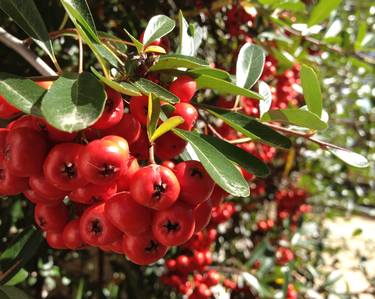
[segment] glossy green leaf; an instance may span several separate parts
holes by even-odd
[[[201,75],[196,79],[197,85],[199,89],[211,89],[216,91],[217,93],[222,94],[227,94],[240,95],[253,98],[256,99],[261,99],[261,96],[255,92],[252,91],[248,89],[237,86],[237,85],[227,81],[214,77],[206,75]]]
[[[126,53],[128,49],[127,43],[126,45],[122,40],[112,34],[106,33],[107,32],[98,31],[98,35],[99,39],[105,39],[105,42],[110,44],[114,47],[119,51],[123,53]]]
[[[95,75],[98,79],[113,89],[119,92],[120,93],[131,96],[140,96],[142,95],[136,87],[129,83],[125,82],[117,82],[106,78],[98,72],[95,68],[91,67],[91,70]]]
[[[152,93],[159,99],[166,102],[171,103],[175,103],[179,102],[179,98],[161,86],[149,80],[142,78],[137,81],[133,83],[132,84],[139,90],[144,94],[147,95],[150,93]]]
[[[175,25],[175,21],[168,17],[164,15],[156,15],[150,19],[144,33],[143,40],[143,45],[147,45],[156,40],[166,35],[172,31],[174,29]]]
[[[18,288],[11,286],[0,286],[0,298],[3,299],[32,299],[27,293],[22,290]]]
[[[6,285],[11,286],[17,285],[17,284],[21,283],[26,280],[29,275],[28,271],[24,270],[26,269],[21,268],[6,284]]]
[[[22,232],[15,240],[12,244],[3,251],[0,256],[0,261],[2,272],[0,275],[0,284],[4,284],[11,280],[27,263],[37,251],[41,242],[43,238],[41,232],[34,227],[29,227]]]
[[[315,72],[310,66],[302,65],[300,73],[301,80],[301,84],[303,89],[304,98],[308,108],[308,110],[314,113],[319,117],[321,117],[323,108],[322,97],[320,83],[317,76]]]
[[[45,90],[34,82],[28,79],[11,74],[5,73],[0,72],[0,94],[10,103],[17,108],[25,113],[30,114],[40,114],[38,105],[40,100],[45,92]]]
[[[219,186],[232,195],[240,197],[246,197],[250,195],[249,185],[248,184],[240,172],[231,161],[226,158],[224,154],[219,151],[212,145],[202,138],[198,133],[177,129],[173,129],[173,132],[180,137],[190,143],[197,155],[200,161],[210,176]]]
[[[153,71],[169,69],[185,68],[189,69],[200,68],[198,67],[208,66],[208,63],[198,58],[184,55],[176,54],[166,54],[168,55],[163,55],[159,57],[159,60],[148,70]]]
[[[325,20],[329,16],[331,12],[337,8],[340,4],[342,0],[328,0],[330,1],[324,0],[320,0],[318,4],[314,7],[311,13],[310,17],[308,21],[308,25],[311,26],[318,24]]]
[[[10,16],[22,29],[26,33],[49,55],[52,61],[57,61],[56,60],[51,40],[49,38],[48,32],[43,20],[33,0],[0,0],[0,9]]]
[[[150,93],[148,97],[148,105],[147,126],[147,132],[149,140],[151,141],[151,137],[152,137],[156,129],[159,119],[161,109],[160,106],[160,100],[151,93]]]
[[[179,44],[177,52],[179,54],[190,56],[195,56],[198,49],[202,41],[203,31],[200,27],[196,26],[193,31],[184,17],[182,11],[180,10],[178,15],[179,31]]]
[[[192,70],[188,71],[188,75],[189,74],[197,76],[202,75],[206,75],[228,81],[232,80],[231,79],[231,77],[229,73],[223,70],[209,67],[199,67]]]
[[[178,116],[173,116],[165,121],[157,128],[153,134],[150,139],[150,142],[154,142],[155,140],[164,134],[175,128],[184,122],[184,120],[182,117]]]
[[[259,89],[258,91],[261,96],[262,96],[263,100],[259,102],[259,108],[260,116],[261,116],[267,112],[268,112],[271,107],[272,103],[272,93],[270,88],[268,84],[263,81],[259,81],[258,88]]]
[[[361,168],[365,168],[369,167],[369,161],[363,156],[357,153],[353,152],[349,150],[340,149],[331,147],[326,147],[328,148],[326,149],[338,158],[347,164],[354,167]]]
[[[315,130],[323,130],[327,128],[327,124],[323,121],[315,114],[309,111],[297,109],[280,109],[278,110],[272,110],[264,114],[261,118],[261,120],[266,122],[269,121],[276,121],[281,122],[286,124],[295,125],[300,127],[307,128]]]
[[[209,112],[215,116],[221,119],[230,126],[247,137],[248,137],[254,140],[258,140],[276,147],[287,148],[291,147],[291,142],[288,138],[256,120],[256,119],[248,116],[244,114],[210,106],[202,105],[201,107],[205,108]]]
[[[247,43],[242,46],[238,55],[236,67],[236,82],[237,86],[249,89],[258,81],[262,73],[265,61],[265,52],[259,46]]]
[[[124,28],[123,30],[125,31],[125,32],[129,37],[133,43],[136,48],[139,54],[140,53],[143,51],[144,45],[136,38],[129,32]]]
[[[269,169],[264,162],[242,149],[221,139],[212,136],[206,135],[201,135],[201,137],[215,147],[220,151],[230,160],[236,163],[249,172],[255,175],[261,177],[266,177],[269,173]]]
[[[41,106],[41,111],[47,122],[56,128],[66,132],[70,132],[82,130],[94,123],[100,116],[104,109],[106,97],[103,85],[90,73],[85,72],[79,75],[75,74],[65,74],[58,79],[47,92],[42,101]]]

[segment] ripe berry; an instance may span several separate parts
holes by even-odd
[[[182,139],[174,134],[173,132],[167,132],[167,133],[158,138],[155,142],[155,155],[161,160],[170,160],[181,154],[184,150],[186,148],[187,142]]]
[[[96,205],[90,207],[85,210],[81,217],[80,224],[80,234],[83,241],[88,244],[94,246],[108,245],[113,242],[117,240],[121,236],[121,232],[113,226],[109,220],[105,217],[104,208],[104,203]]]
[[[173,170],[175,166],[175,163],[174,162],[169,160],[166,160],[162,162],[161,165],[170,169]]]
[[[8,129],[14,129],[22,127],[26,127],[38,130],[34,125],[34,116],[30,115],[25,115],[9,123],[7,126]]]
[[[147,45],[150,46],[159,46],[165,49],[165,50],[167,53],[170,49],[170,43],[168,38],[166,37],[161,37],[163,38],[159,38],[152,42]],[[140,35],[139,39],[142,44],[143,42],[144,32]]]
[[[57,188],[53,185],[49,183],[43,175],[40,175],[36,176],[31,176],[29,179],[29,184],[30,188],[43,197],[51,201],[56,201],[63,200],[66,194],[66,192],[61,190]]]
[[[64,243],[62,233],[60,232],[48,232],[46,235],[46,240],[49,246],[54,249],[66,249],[66,247]]]
[[[158,210],[162,210],[171,206],[178,198],[180,191],[180,186],[176,177],[170,169],[162,166],[153,164],[140,169],[133,175],[130,187],[130,192],[133,199],[140,204],[147,207]]]
[[[191,131],[194,127],[198,118],[198,113],[194,106],[190,105],[192,104],[181,102],[183,103],[179,103],[175,104],[175,109],[172,114],[172,116],[180,116],[184,119],[184,123],[180,124],[178,128],[185,130]]]
[[[77,188],[70,193],[69,197],[72,201],[84,204],[91,204],[98,203],[106,201],[116,193],[117,189],[117,185],[114,183],[107,185],[101,185],[89,184],[85,186]]]
[[[26,178],[17,177],[13,175],[9,172],[9,169],[1,165],[4,163],[0,163],[0,195],[6,196],[7,195],[16,195],[25,191],[28,189],[28,179]]]
[[[211,195],[210,198],[212,202],[213,207],[218,207],[224,200],[229,194],[219,186],[215,184],[215,186]]]
[[[120,238],[112,243],[111,243],[110,247],[112,251],[118,254],[122,254],[124,253],[123,246],[123,237]]]
[[[123,174],[126,169],[127,159],[128,161],[129,152],[125,150],[113,141],[107,140],[96,140],[89,143],[81,153],[78,160],[78,168],[86,180],[94,184],[109,184],[114,182]]]
[[[184,201],[194,207],[200,203],[204,202],[209,198],[213,191],[215,184],[199,161],[186,161],[180,163],[176,165],[174,171],[179,182],[181,186],[180,199]]]
[[[24,177],[41,174],[42,170],[42,166],[48,151],[48,146],[47,141],[43,134],[33,129],[25,127],[10,130],[8,133],[4,149],[4,157],[5,165],[9,170],[11,174],[21,177]]]
[[[56,201],[52,201],[49,199],[45,198],[42,196],[38,194],[33,190],[32,189],[28,189],[24,191],[23,194],[28,200],[34,204],[40,203],[48,205],[55,205],[56,203]]]
[[[138,120],[133,116],[129,113],[125,113],[122,117],[121,121],[116,125],[112,127],[105,130],[102,130],[103,135],[114,135],[119,136],[123,138],[127,141],[129,145],[132,144],[137,141],[141,133],[141,126]]]
[[[151,224],[152,212],[151,210],[137,203],[133,200],[128,192],[122,192],[117,194],[108,200],[105,204],[105,215],[115,227],[128,235],[138,235],[147,232],[150,228]]]
[[[146,130],[142,129],[140,133],[139,137],[135,143],[130,144],[130,151],[131,155],[140,160],[145,160],[148,158],[149,150],[149,143],[148,136]]]
[[[159,243],[149,232],[138,236],[124,235],[123,240],[123,247],[124,253],[128,258],[132,262],[139,265],[148,265],[153,263],[159,260],[165,255],[169,248]]]
[[[21,111],[17,109],[17,108],[11,105],[5,98],[0,95],[0,118],[4,119],[8,119],[14,116]]]
[[[61,203],[54,205],[48,205],[37,203],[35,207],[34,214],[35,221],[38,226],[44,231],[49,232],[61,232],[64,228],[69,218],[69,214],[67,206]]]
[[[65,191],[70,191],[75,189],[86,184],[86,181],[83,177],[81,172],[77,166],[77,161],[80,154],[84,147],[83,145],[71,143],[63,143],[57,145],[52,148],[45,160],[43,167],[46,180],[58,188]]]
[[[207,199],[207,200],[199,204],[193,209],[193,213],[195,221],[195,232],[198,232],[203,230],[208,224],[210,222],[212,209],[212,204],[210,199]]]
[[[131,156],[130,155],[127,165],[127,169],[125,173],[117,180],[117,186],[118,192],[125,191],[129,191],[130,185],[130,183],[132,180],[133,175],[140,169],[137,159]]]
[[[62,234],[64,243],[66,247],[72,250],[74,250],[81,249],[84,245],[84,243],[81,237],[80,232],[80,220],[78,219],[74,219],[67,223],[64,229]]]
[[[205,275],[204,279],[204,283],[209,287],[215,286],[216,285],[220,282],[221,276],[216,270],[209,270]]]
[[[71,142],[75,139],[78,134],[77,132],[73,132],[71,133],[62,131],[55,128],[49,124],[44,119],[37,117],[33,117],[34,129],[41,131],[46,132],[49,140],[54,142],[56,143],[67,142]]]
[[[133,116],[137,119],[142,126],[146,126],[147,125],[148,105],[148,97],[146,96],[135,96],[130,99],[130,111]]]
[[[124,107],[123,100],[121,94],[110,88],[106,87],[107,98],[103,112],[99,119],[92,125],[93,128],[98,129],[107,129],[112,127],[118,124],[121,120],[123,116],[124,111]]]
[[[195,223],[192,209],[186,204],[182,202],[178,202],[166,210],[158,211],[154,214],[152,225],[152,230],[153,234],[158,241],[164,245],[169,246],[175,246],[183,244],[191,238],[194,232],[195,227]]]
[[[197,89],[197,85],[194,79],[190,77],[186,76],[181,76],[176,79],[176,80],[172,82],[169,88],[169,91],[176,95],[180,100],[182,102],[190,102],[195,93]]]

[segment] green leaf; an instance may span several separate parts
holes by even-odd
[[[204,66],[208,66],[208,63],[203,60],[199,59],[198,58],[189,56],[177,54],[166,54],[168,55],[163,55],[159,57],[159,60],[148,70],[153,71],[169,69],[185,68],[190,69],[199,68]]]
[[[259,81],[258,89],[259,89],[258,93],[262,96],[263,100],[259,102],[259,106],[260,116],[261,116],[267,112],[268,112],[271,107],[272,103],[272,93],[270,88],[268,84],[263,81]]]
[[[362,234],[363,233],[363,229],[361,228],[356,228],[352,233],[352,237],[358,236]]]
[[[106,78],[98,72],[95,68],[91,67],[91,70],[95,75],[98,79],[113,89],[119,92],[120,93],[131,96],[140,96],[142,95],[136,87],[129,83],[125,82],[117,82]]]
[[[354,167],[361,168],[365,168],[369,167],[369,161],[363,156],[357,153],[353,152],[349,150],[335,148],[331,147],[326,147],[328,148],[326,149],[338,158],[347,164]]]
[[[104,109],[106,97],[103,86],[91,73],[85,72],[81,74],[65,74],[56,81],[47,92],[42,101],[41,106],[41,111],[47,122],[56,128],[66,132],[70,132],[82,130],[94,123],[100,116]]]
[[[11,280],[27,263],[37,251],[41,242],[43,238],[41,232],[34,227],[29,227],[22,232],[15,240],[10,246],[5,249],[0,256],[0,261],[2,272],[0,275],[0,284],[4,284]]]
[[[134,86],[144,94],[147,95],[150,93],[152,93],[159,99],[166,102],[174,104],[175,103],[179,102],[179,98],[161,86],[149,80],[142,78],[137,81],[132,83]]]
[[[269,169],[264,162],[242,149],[221,139],[212,136],[206,135],[201,135],[201,137],[212,145],[218,150],[224,154],[228,159],[238,164],[246,170],[251,173],[257,176],[262,177],[269,175]]]
[[[175,21],[168,17],[164,15],[156,15],[150,19],[144,33],[143,40],[143,45],[147,45],[156,40],[166,35],[172,31],[174,29],[175,25]]]
[[[6,285],[11,286],[13,286],[23,282],[27,278],[29,274],[25,269],[21,268],[6,284]]]
[[[165,121],[157,128],[153,134],[150,139],[150,142],[153,142],[158,138],[164,134],[178,126],[184,122],[184,120],[182,117],[178,116],[173,116]]]
[[[311,67],[304,65],[302,65],[300,73],[301,80],[301,84],[303,89],[304,98],[308,108],[308,110],[314,113],[319,117],[321,117],[323,108],[322,97],[320,85],[317,75]]]
[[[22,290],[18,288],[11,286],[0,286],[0,298],[3,299],[30,299],[32,298],[28,295]]]
[[[141,53],[143,51],[144,45],[129,32],[124,28],[123,30],[125,31],[125,32],[129,37],[133,43],[135,47],[136,48],[138,53]]]
[[[224,80],[229,81],[231,80],[231,77],[229,73],[223,70],[209,67],[200,67],[196,68],[187,72],[190,75],[196,76],[203,75],[207,75],[211,77],[213,77]]]
[[[123,42],[124,41],[115,36],[106,32],[98,31],[98,35],[99,39],[104,38],[105,38],[107,43],[109,43],[119,51],[123,53],[126,53],[128,49],[128,45]]]
[[[45,92],[45,90],[34,82],[28,79],[20,77],[16,75],[5,73],[0,72],[0,94],[10,103],[17,108],[25,113],[30,114],[35,114],[40,115],[38,104],[40,100]]]
[[[52,61],[57,61],[56,60],[52,44],[49,38],[48,32],[43,20],[33,0],[0,0],[0,9],[10,16],[22,29],[26,33],[49,55]]]
[[[316,130],[323,130],[327,128],[327,124],[323,121],[315,114],[309,111],[297,109],[281,109],[277,110],[272,110],[266,113],[261,117],[261,121],[276,121],[297,126],[311,129]]]
[[[180,137],[190,143],[197,155],[200,161],[210,176],[219,186],[232,195],[240,197],[246,197],[250,195],[249,186],[238,169],[234,166],[232,162],[226,158],[224,154],[219,151],[212,145],[205,140],[198,134],[194,132],[190,132],[179,129],[173,129],[173,132]]]
[[[179,31],[179,44],[177,52],[179,54],[190,56],[195,56],[198,49],[201,43],[203,35],[203,31],[201,27],[195,27],[194,31],[192,31],[188,23],[184,17],[182,11],[180,10],[178,15]]]
[[[314,8],[311,13],[310,17],[308,21],[308,26],[312,26],[317,24],[321,22],[327,18],[333,10],[335,10],[340,4],[342,0],[330,0],[328,1],[324,0],[320,0],[319,2]]]
[[[230,126],[247,137],[252,138],[250,139],[258,140],[271,145],[283,148],[290,148],[291,142],[288,138],[272,129],[266,125],[259,122],[254,118],[248,116],[244,114],[206,105],[200,105],[210,113],[217,117],[221,119]]]
[[[160,100],[151,93],[150,93],[148,97],[148,106],[147,127],[147,132],[149,140],[151,141],[151,137],[152,137],[156,129],[158,122],[160,114],[161,109],[160,106]]]
[[[237,86],[249,89],[256,83],[260,77],[262,73],[265,61],[265,54],[263,50],[259,46],[247,43],[242,46],[238,55],[236,67],[236,80]]]
[[[248,89],[240,87],[230,82],[221,79],[206,75],[200,75],[196,80],[197,85],[199,89],[206,89],[206,88],[214,90],[220,94],[227,94],[240,95],[253,98],[256,99],[261,99],[261,96],[255,92],[252,91]]]

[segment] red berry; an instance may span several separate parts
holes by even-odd
[[[148,136],[146,130],[142,129],[139,137],[135,143],[130,144],[130,151],[131,155],[140,160],[145,160],[148,158],[149,150],[149,143]]]
[[[112,251],[118,254],[122,254],[124,253],[123,246],[123,237],[121,237],[121,238],[117,240],[112,243],[111,243],[110,247]]]
[[[33,119],[34,125],[34,129],[38,130],[39,131],[43,131],[47,133],[49,140],[50,140],[56,143],[67,142],[71,142],[75,139],[78,134],[77,132],[73,132],[71,133],[62,131],[57,129],[49,124],[43,119],[38,117],[34,117]]]
[[[29,179],[29,184],[30,188],[43,197],[53,202],[54,201],[61,201],[65,198],[66,192],[61,190],[57,188],[53,185],[49,183],[43,175],[38,175],[36,176],[31,176]]]
[[[132,180],[133,175],[140,169],[137,159],[133,158],[135,157],[130,156],[130,157],[127,164],[127,171],[117,180],[117,184],[118,192],[125,191],[129,191],[130,185],[130,183]]]
[[[207,200],[199,204],[193,209],[193,213],[195,221],[195,232],[198,232],[203,230],[208,224],[210,222],[212,209],[212,204],[210,199],[207,199]]]
[[[124,235],[123,240],[123,249],[125,254],[129,260],[136,264],[141,265],[148,265],[153,263],[157,261],[163,257],[166,253],[169,248],[161,244],[149,233],[146,233],[141,235],[136,236]]]
[[[64,243],[62,233],[60,232],[48,232],[46,235],[46,240],[49,246],[54,249],[66,249],[66,247]]]
[[[152,230],[153,234],[158,241],[163,244],[167,246],[175,246],[183,244],[191,238],[194,232],[195,227],[195,223],[192,209],[186,204],[182,202],[178,202],[171,207],[165,210],[157,211],[154,215],[152,223]]]
[[[146,96],[135,96],[130,99],[130,111],[133,116],[137,119],[142,126],[146,126],[147,125],[148,105],[148,97]]]
[[[173,132],[167,132],[167,133],[158,138],[155,142],[155,155],[161,160],[169,160],[174,158],[182,153],[186,147],[187,143],[187,142],[182,139],[174,134]]]
[[[194,106],[190,105],[192,104],[181,102],[183,103],[179,103],[175,104],[175,109],[173,113],[172,112],[172,116],[179,116],[183,118],[184,119],[184,123],[180,124],[178,128],[185,130],[191,131],[194,127],[198,118],[198,113]]]
[[[129,235],[138,235],[147,232],[150,228],[151,224],[152,212],[151,210],[137,203],[133,200],[128,192],[122,192],[117,194],[108,200],[105,204],[105,215],[116,228]]]
[[[69,214],[67,206],[62,203],[54,205],[48,205],[37,203],[35,207],[34,214],[35,221],[38,226],[44,231],[49,232],[61,232],[64,228],[69,218]]]
[[[29,201],[35,204],[40,203],[48,205],[55,205],[56,203],[56,201],[52,201],[49,199],[47,199],[42,196],[38,194],[33,190],[32,189],[28,189],[24,191],[23,194]],[[25,180],[27,180],[26,178]]]
[[[16,114],[20,112],[17,108],[11,105],[5,98],[0,95],[0,118],[7,119],[11,118],[12,117]]]
[[[85,186],[77,188],[70,193],[69,197],[72,201],[84,204],[91,204],[98,203],[106,201],[116,193],[117,189],[117,185],[114,183],[107,185],[101,185],[89,184]]]
[[[162,210],[171,206],[178,198],[180,191],[180,186],[176,177],[170,169],[162,166],[153,164],[140,169],[133,175],[130,187],[130,192],[133,199],[140,204],[147,207],[158,210]]]
[[[63,240],[66,247],[72,250],[74,250],[81,249],[84,245],[84,243],[81,237],[80,232],[80,220],[78,219],[74,219],[67,223],[64,229],[62,234],[63,236]]]
[[[28,189],[28,180],[27,178],[23,178],[17,177],[11,174],[10,173],[8,169],[2,165],[4,163],[0,163],[0,195],[6,196],[7,195],[16,195],[25,191]]]
[[[128,113],[124,113],[122,117],[121,121],[116,125],[108,129],[101,131],[105,135],[115,135],[119,136],[123,138],[127,141],[129,145],[132,144],[137,141],[140,136],[141,132],[141,126],[139,122],[135,117]]]
[[[169,88],[169,90],[179,98],[181,102],[190,102],[195,93],[197,89],[197,85],[194,79],[190,77],[186,76],[181,76],[176,79],[176,80],[172,82]]]
[[[222,204],[224,200],[229,194],[219,186],[215,184],[215,186],[211,195],[210,198],[212,202],[213,207],[217,207],[221,204]]]

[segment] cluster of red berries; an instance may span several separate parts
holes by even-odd
[[[228,33],[232,36],[236,37],[240,35],[247,35],[247,31],[246,28],[249,27],[253,27],[257,16],[256,10],[245,10],[241,4],[233,4],[226,12],[225,23]],[[248,27],[242,28],[244,25]]]

